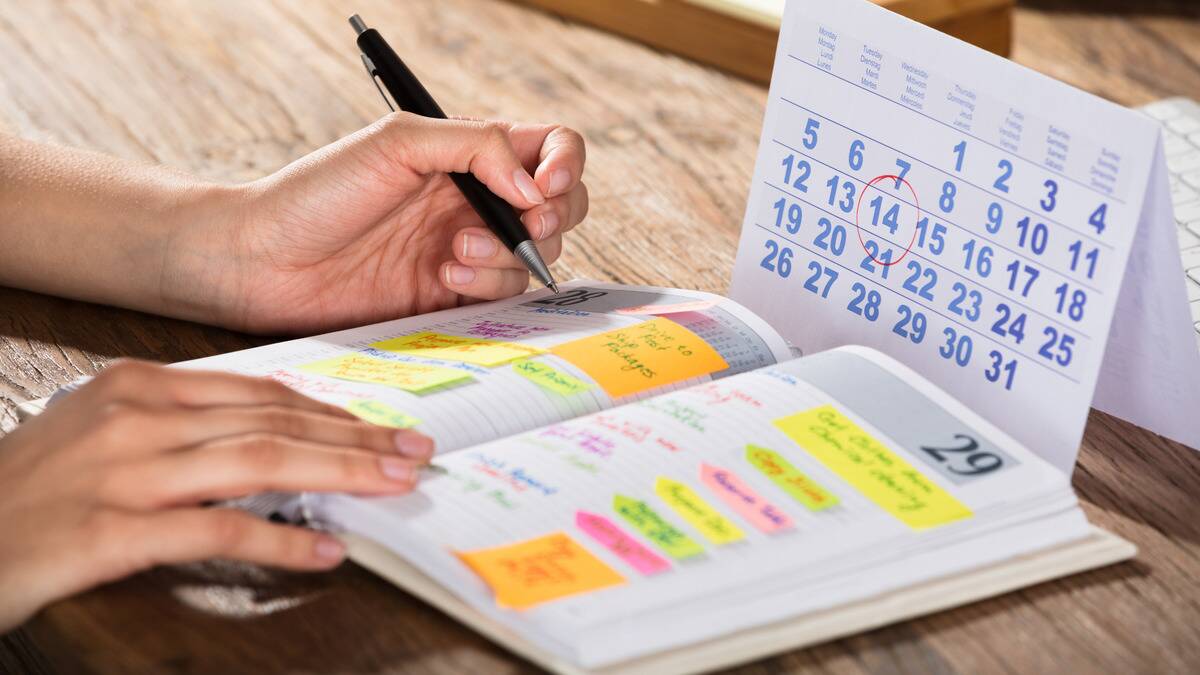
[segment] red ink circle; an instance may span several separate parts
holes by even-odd
[[[882,266],[889,266],[896,265],[908,255],[914,245],[917,235],[916,223],[919,222],[921,212],[918,199],[915,190],[909,182],[897,175],[880,175],[868,182],[860,193],[855,205],[855,227],[860,245],[873,262]],[[870,188],[876,183],[884,179],[889,179],[901,182],[909,189],[913,196],[913,200],[916,210],[913,234],[909,244],[898,258],[890,262],[883,262],[878,259],[866,249],[859,220],[859,214],[862,201]]]

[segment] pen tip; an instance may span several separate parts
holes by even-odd
[[[560,292],[558,287],[556,283],[552,281],[548,284],[548,286],[553,293],[557,295]]]
[[[361,34],[367,30],[365,23],[358,14],[354,14],[349,18],[349,22],[356,32],[356,34]]]

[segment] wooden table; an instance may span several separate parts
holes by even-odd
[[[724,291],[728,282],[766,95],[764,89],[586,28],[491,0],[312,2],[229,0],[211,2],[111,0],[85,3],[6,3],[0,6],[0,123],[8,132],[169,164],[227,181],[255,178],[370,121],[383,106],[362,71],[345,18],[355,10],[402,41],[404,54],[451,111],[478,116],[564,121],[588,139],[592,215],[572,238],[557,274]],[[1091,414],[1074,482],[1092,521],[1138,544],[1138,560],[747,666],[742,672],[1196,672],[1200,655],[1200,455],[1102,413]],[[351,564],[327,575],[293,576],[243,566],[209,564],[157,570],[57,603],[2,640],[0,671],[201,672],[522,672],[534,670],[424,604]],[[1175,92],[1200,99],[1200,23],[1193,1],[1145,3],[1135,16],[1098,13],[1082,0],[1021,9],[1016,24],[1015,60],[1124,104],[1137,105]],[[15,402],[42,395],[120,355],[174,361],[239,349],[259,341],[222,330],[0,288],[0,426],[13,427]]]

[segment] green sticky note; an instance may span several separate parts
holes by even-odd
[[[513,364],[513,371],[545,390],[558,395],[569,396],[591,389],[593,385],[556,369],[545,363],[529,360],[522,360]]]
[[[744,534],[736,525],[726,518],[688,486],[683,483],[660,476],[655,481],[655,493],[692,526],[713,543],[720,545],[744,539]]]
[[[421,420],[382,402],[374,400],[363,399],[354,401],[346,406],[346,410],[364,420],[373,424],[401,429],[413,427],[420,424]]]
[[[618,494],[613,497],[613,508],[622,518],[666,554],[677,560],[681,560],[703,554],[704,550],[700,545],[663,518],[644,502]]]
[[[745,456],[748,462],[794,499],[812,511],[819,511],[832,507],[839,502],[838,498],[803,473],[775,451],[748,443]]]

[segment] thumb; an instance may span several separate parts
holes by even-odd
[[[405,113],[393,113],[384,123],[394,161],[398,161],[410,170],[420,174],[441,173],[472,173],[493,192],[520,210],[526,210],[544,202],[545,197],[519,159],[513,147],[508,128],[503,123],[456,119],[432,119]]]

